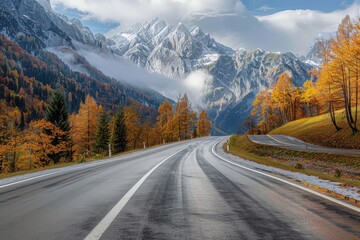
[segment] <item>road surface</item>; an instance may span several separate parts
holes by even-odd
[[[282,135],[247,135],[252,142],[264,145],[268,145],[294,150],[327,153],[335,154],[356,155],[360,155],[360,150],[343,149],[335,148],[324,147],[311,144],[290,136]]]
[[[220,150],[222,143],[215,144],[220,140],[225,138],[210,137],[201,139],[178,143],[121,156],[112,160],[103,160],[101,164],[82,167],[73,170],[59,171],[54,174],[0,186],[0,238],[8,240],[17,239],[146,239],[360,239],[360,213],[357,207],[350,208],[294,186],[279,180],[279,176],[273,178],[267,173],[262,173],[257,170],[249,170],[225,161]]]

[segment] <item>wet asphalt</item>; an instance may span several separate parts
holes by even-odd
[[[352,210],[274,179],[239,168],[221,160],[212,153],[211,149],[221,138],[212,137],[173,144],[118,157],[116,161],[107,161],[103,164],[57,174],[9,186],[0,189],[0,239],[84,239],[92,230],[129,190],[141,178],[151,169],[163,160],[176,152],[180,151],[161,165],[151,174],[134,194],[100,239],[360,239],[360,214]],[[215,149],[222,147],[219,143]]]

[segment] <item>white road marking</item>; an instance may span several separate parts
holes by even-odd
[[[1,184],[0,189],[3,188],[14,185],[21,183],[27,182],[32,180],[48,176],[52,175],[63,172],[61,171],[56,171],[58,172],[54,172],[38,176],[22,180],[15,182],[13,182],[8,184],[2,185]]]
[[[350,209],[356,211],[356,212],[360,212],[360,208],[357,207],[343,202],[341,201],[326,195],[320,193],[315,191],[296,184],[277,177],[271,175],[266,173],[249,168],[233,162],[226,159],[218,155],[215,151],[215,146],[216,146],[223,140],[219,140],[212,148],[212,153],[220,159],[228,163],[238,167],[255,173],[260,174],[279,181],[287,184],[297,188],[313,194],[320,197]]]
[[[182,151],[186,149],[187,148],[185,148],[178,151],[165,159],[158,164],[154,167],[141,178],[120,200],[110,211],[100,222],[88,235],[85,239],[86,240],[97,240],[101,238],[101,237],[115,219],[127,203],[139,188],[152,173],[162,164],[169,159]]]

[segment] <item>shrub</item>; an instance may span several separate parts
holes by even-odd
[[[299,170],[304,169],[303,165],[299,163],[298,162],[295,166],[295,169],[301,169]]]
[[[335,169],[334,176],[336,178],[341,178],[341,171],[339,169]]]

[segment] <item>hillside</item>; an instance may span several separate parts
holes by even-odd
[[[250,113],[252,109],[251,103],[255,98],[259,91],[273,84],[284,71],[293,76],[294,84],[298,86],[310,78],[309,71],[313,66],[301,60],[292,53],[271,52],[259,49],[233,49],[220,43],[209,34],[190,23],[182,23],[171,25],[164,20],[157,18],[150,22],[140,23],[129,28],[125,28],[106,35],[94,34],[78,20],[68,18],[53,11],[47,0],[38,1],[34,0],[1,0],[0,5],[0,32],[7,37],[35,56],[39,57],[38,51],[45,50],[53,52],[73,70],[89,75],[103,82],[103,77],[93,76],[94,68],[101,70],[105,75],[115,78],[120,81],[144,88],[150,88],[175,99],[178,94],[186,92],[198,106],[206,107],[213,122],[222,132],[231,133],[238,132],[243,122]],[[146,95],[157,101],[162,101],[158,95],[151,91],[141,91]],[[187,80],[195,83],[198,88],[196,91],[187,85]],[[177,89],[177,93],[172,93],[169,89]],[[138,67],[142,67],[141,75]]]
[[[346,117],[344,112],[345,111],[341,110],[336,112],[336,118],[339,125],[342,129],[337,132],[335,128],[332,124],[329,114],[324,114],[316,117],[306,118],[291,122],[270,132],[270,134],[281,134],[293,136],[303,140],[307,142],[319,145],[338,148],[359,149],[360,147],[360,134],[352,135],[352,131],[348,126],[346,122]]]
[[[89,66],[89,75],[73,71],[66,65],[55,55],[46,51],[39,50],[36,58],[17,44],[0,34],[0,100],[4,99],[10,107],[18,107],[24,114],[27,122],[42,117],[48,101],[51,96],[52,90],[58,89],[65,92],[70,113],[78,111],[81,102],[84,101],[86,95],[90,95],[95,98],[97,102],[109,109],[116,109],[119,104],[127,105],[134,101],[144,105],[144,118],[150,118],[154,120],[156,116],[156,109],[163,100],[156,94],[150,94],[146,91],[134,88],[121,83],[104,75],[96,69]],[[86,63],[86,59],[81,60]]]

